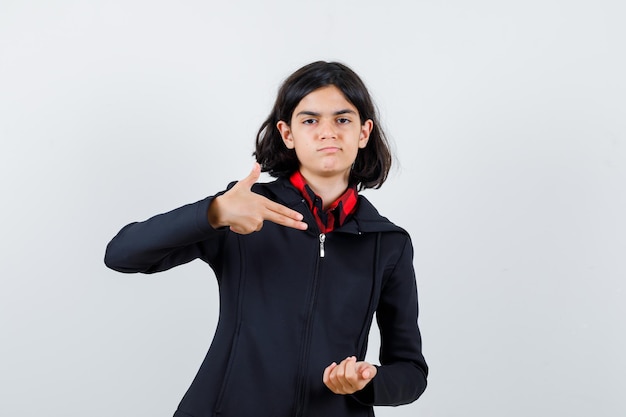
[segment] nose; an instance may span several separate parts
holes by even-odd
[[[333,120],[325,120],[321,122],[320,121],[319,130],[320,139],[334,139],[337,137],[336,134],[336,127]]]

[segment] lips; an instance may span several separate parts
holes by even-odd
[[[342,149],[341,148],[333,146],[327,146],[329,147],[325,147],[318,149],[319,152],[328,153],[333,153],[337,152]]]

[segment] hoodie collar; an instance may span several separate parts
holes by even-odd
[[[342,226],[334,231],[338,232],[353,233],[358,234],[365,233],[388,232],[396,232],[407,233],[405,230],[395,225],[385,217],[379,214],[376,208],[364,196],[359,195],[356,211],[351,218]],[[294,209],[303,203],[303,198],[299,191],[291,184],[288,177],[282,177],[272,182],[263,184],[277,199],[289,207]]]

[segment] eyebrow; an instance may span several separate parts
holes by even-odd
[[[299,112],[296,116],[296,117],[301,116],[313,116],[317,117],[321,116],[321,113],[310,111],[304,110]],[[333,112],[333,116],[335,116],[345,114],[355,114],[357,113],[353,110],[349,109],[344,109]]]

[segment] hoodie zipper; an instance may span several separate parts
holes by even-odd
[[[315,263],[315,267],[311,285],[311,294],[308,303],[308,309],[306,319],[305,328],[303,334],[303,345],[300,357],[300,371],[297,383],[296,394],[296,401],[294,411],[295,417],[301,417],[304,412],[304,404],[306,397],[306,375],[308,374],[307,365],[310,354],[311,335],[313,324],[313,319],[317,296],[321,262],[325,255],[325,249],[326,233],[320,232],[318,236],[319,248],[318,259]],[[306,204],[303,199],[302,203]]]
[[[306,397],[306,385],[307,387],[306,377],[308,373],[307,366],[310,354],[311,335],[313,326],[314,314],[317,297],[321,262],[325,255],[325,249],[324,245],[326,238],[325,233],[320,233],[318,237],[319,241],[319,257],[315,264],[315,268],[311,285],[311,294],[308,303],[308,308],[303,336],[303,348],[300,358],[300,371],[296,392],[295,417],[301,417],[304,411],[304,405]]]

